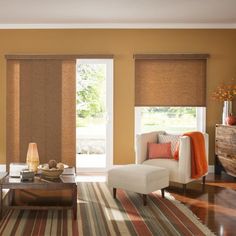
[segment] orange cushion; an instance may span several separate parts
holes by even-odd
[[[165,158],[172,158],[171,149],[171,142],[167,142],[169,143],[148,143],[148,159]]]

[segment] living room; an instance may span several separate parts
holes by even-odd
[[[77,159],[75,151],[76,143],[75,111],[70,109],[71,104],[75,105],[75,99],[71,102],[70,92],[63,94],[64,98],[57,99],[62,90],[59,86],[47,93],[48,97],[55,95],[56,107],[51,109],[53,103],[44,112],[45,103],[43,99],[44,90],[40,91],[44,85],[35,83],[33,94],[39,94],[33,99],[36,105],[33,110],[29,110],[27,103],[33,95],[29,92],[24,98],[17,96],[16,92],[9,93],[12,64],[19,62],[18,73],[15,69],[16,78],[22,78],[18,86],[19,91],[27,89],[27,78],[40,77],[44,72],[37,72],[38,65],[32,69],[28,67],[33,60],[41,60],[48,61],[93,59],[102,60],[108,59],[113,61],[113,82],[112,86],[113,92],[109,99],[112,103],[112,123],[110,137],[112,141],[109,157],[110,164],[106,167],[106,171],[114,166],[123,166],[136,163],[136,132],[137,82],[136,69],[138,60],[144,60],[151,61],[150,56],[154,56],[156,60],[164,55],[170,57],[180,56],[184,61],[189,55],[194,62],[200,55],[200,60],[206,66],[203,78],[205,85],[198,90],[196,98],[203,92],[204,102],[200,105],[192,105],[205,108],[204,128],[200,131],[208,133],[208,172],[203,193],[201,181],[194,181],[188,184],[185,193],[180,184],[171,184],[166,190],[166,198],[175,198],[190,208],[202,223],[197,227],[208,233],[212,232],[218,235],[234,235],[234,228],[236,212],[236,205],[230,201],[234,199],[236,186],[234,175],[226,174],[224,170],[220,175],[215,175],[215,157],[216,124],[223,124],[222,117],[223,102],[212,99],[213,92],[222,84],[229,85],[236,76],[236,32],[235,5],[234,1],[226,1],[224,5],[220,0],[211,8],[212,0],[195,6],[184,2],[186,6],[179,3],[168,12],[166,4],[162,5],[162,10],[157,14],[157,4],[142,9],[145,4],[129,2],[125,10],[126,18],[122,14],[122,4],[107,6],[103,0],[99,5],[96,1],[90,7],[96,16],[90,20],[91,14],[83,18],[82,10],[75,10],[78,5],[72,5],[70,9],[60,2],[54,11],[53,6],[49,5],[45,12],[45,16],[37,16],[37,10],[33,4],[31,11],[17,4],[13,7],[9,2],[1,8],[0,27],[0,87],[1,91],[0,108],[0,121],[2,125],[0,132],[0,159],[1,171],[6,171],[6,164],[26,161],[28,143],[35,141],[25,137],[37,126],[36,140],[45,128],[29,122],[28,118],[29,113],[34,113],[35,120],[41,119],[38,111],[48,113],[55,122],[49,126],[50,134],[48,145],[42,148],[41,143],[37,141],[40,165],[54,159],[74,167]],[[77,181],[77,223],[73,223],[73,217],[67,212],[48,213],[46,219],[44,211],[26,211],[12,210],[5,213],[1,222],[0,231],[2,235],[8,235],[6,229],[12,230],[15,235],[26,235],[28,229],[31,234],[46,235],[144,235],[145,230],[154,235],[186,235],[185,231],[178,231],[177,226],[169,219],[168,224],[163,224],[165,229],[158,234],[153,223],[148,222],[140,229],[136,226],[132,228],[131,224],[145,222],[144,216],[135,215],[138,206],[143,208],[137,210],[149,214],[143,207],[150,207],[161,199],[152,194],[147,199],[147,206],[142,206],[142,198],[138,195],[130,195],[134,209],[126,205],[128,193],[117,190],[117,199],[112,199],[112,191],[105,189],[98,193],[98,189],[104,187],[95,182],[92,187]],[[107,214],[111,216],[112,206],[117,213],[117,219],[114,211],[114,225],[113,219],[95,222],[91,215],[98,214],[98,218],[104,218],[103,214],[97,212],[97,208],[107,207],[103,198],[104,192],[108,198],[110,207]],[[84,205],[89,204],[86,200],[93,188],[97,191],[97,203],[90,207],[86,215],[83,211]],[[97,175],[104,176],[97,170],[82,171],[77,169],[78,180]],[[62,149],[66,154],[62,157],[43,155],[52,145],[51,155]],[[116,18],[107,13],[105,19],[95,11],[102,11],[99,6],[103,6],[105,10],[102,14],[113,10]],[[36,224],[37,220],[45,225],[45,230],[31,226]],[[90,222],[86,222],[86,218],[81,220],[82,215],[90,216],[92,231],[88,230]],[[106,231],[99,232],[99,224],[108,225]],[[145,14],[146,19],[137,19],[135,14]],[[21,227],[17,227],[17,219],[22,220]],[[122,209],[119,205],[122,198],[125,202]],[[198,231],[193,231],[187,235],[196,235]],[[192,91],[191,83],[185,87]],[[175,8],[179,12],[174,19]],[[128,215],[124,217],[124,212],[134,213]],[[39,9],[45,8],[37,2]],[[61,133],[56,131],[57,127],[61,128]],[[11,229],[10,221],[16,228]],[[65,224],[65,214],[69,220]],[[52,81],[50,86],[55,86],[51,75]],[[151,17],[156,15],[154,23]],[[236,111],[235,102],[232,111]],[[186,220],[178,216],[181,222]],[[191,11],[193,17],[186,13]],[[175,96],[167,93],[167,97]],[[202,225],[206,225],[209,229],[205,229]],[[49,65],[54,72],[54,66]],[[100,207],[99,202],[105,203]],[[159,103],[155,106],[164,106]],[[22,10],[17,14],[18,8]],[[106,210],[100,210],[105,214]],[[190,220],[195,222],[196,218]],[[53,119],[57,115],[58,119]],[[62,226],[67,223],[67,227]]]

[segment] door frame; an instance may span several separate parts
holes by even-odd
[[[114,60],[110,58],[108,59],[79,59],[79,57],[76,61],[76,66],[77,68],[77,63],[96,64],[106,64],[106,110],[107,116],[106,121],[107,119],[106,130],[106,167],[104,168],[80,168],[76,166],[77,173],[85,172],[96,173],[105,172],[112,167],[113,163],[113,111],[114,91],[113,92],[114,77],[113,68]]]

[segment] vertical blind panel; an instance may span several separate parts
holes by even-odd
[[[62,119],[62,107],[61,102],[62,102],[61,98],[62,88],[61,84],[62,82],[62,77],[61,73],[62,69],[62,61],[54,60],[56,61],[45,60],[45,80],[44,84],[45,88],[45,102],[44,106],[45,112],[45,152],[46,154],[45,159],[48,160],[53,159],[58,162],[62,160],[61,151],[62,147],[61,139],[62,131],[61,133],[62,125],[61,121]]]
[[[60,162],[61,152],[61,131],[61,75],[61,62],[54,60],[25,60],[20,63],[21,70],[20,75],[20,143],[21,141],[20,159],[25,160],[29,141],[30,142],[36,142],[37,144],[41,163],[44,163],[51,159],[54,159]]]
[[[7,133],[7,162],[25,162],[29,142],[36,142],[38,147],[40,163],[47,163],[50,159],[54,159],[58,162],[62,162],[74,166],[76,157],[75,150],[75,120],[76,116],[75,111],[75,75],[76,71],[75,66],[75,60],[69,62],[61,60],[36,59],[32,60],[21,60],[15,65],[13,60],[7,60],[7,69],[8,73],[7,78],[8,83],[7,118],[8,122]],[[12,123],[15,126],[11,127]]]
[[[166,60],[160,59],[137,59],[135,62],[135,106],[206,106],[206,59],[200,59],[196,60],[194,59],[181,59],[175,60],[171,59]]]
[[[19,72],[20,68],[19,65],[19,61],[15,60],[12,60],[7,63],[7,92],[6,103],[7,101],[6,113],[7,117],[6,122],[6,130],[7,128],[6,137],[6,152],[7,158],[6,157],[7,166],[7,170],[10,162],[19,162],[19,152],[20,148],[19,129]]]
[[[75,166],[76,150],[76,113],[76,72],[75,74],[76,68],[76,60],[71,61],[63,61],[62,64],[62,131],[61,139],[62,147],[62,162],[66,163],[71,166]]]

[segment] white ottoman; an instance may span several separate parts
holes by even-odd
[[[116,189],[119,188],[129,191],[131,191],[143,194],[143,202],[145,206],[147,199],[147,194],[157,190],[161,189],[162,193],[162,197],[164,198],[164,188],[169,187],[169,173],[167,169],[160,167],[146,165],[138,164],[131,164],[120,167],[118,167],[108,170],[108,186],[113,188],[113,197],[116,198]]]

